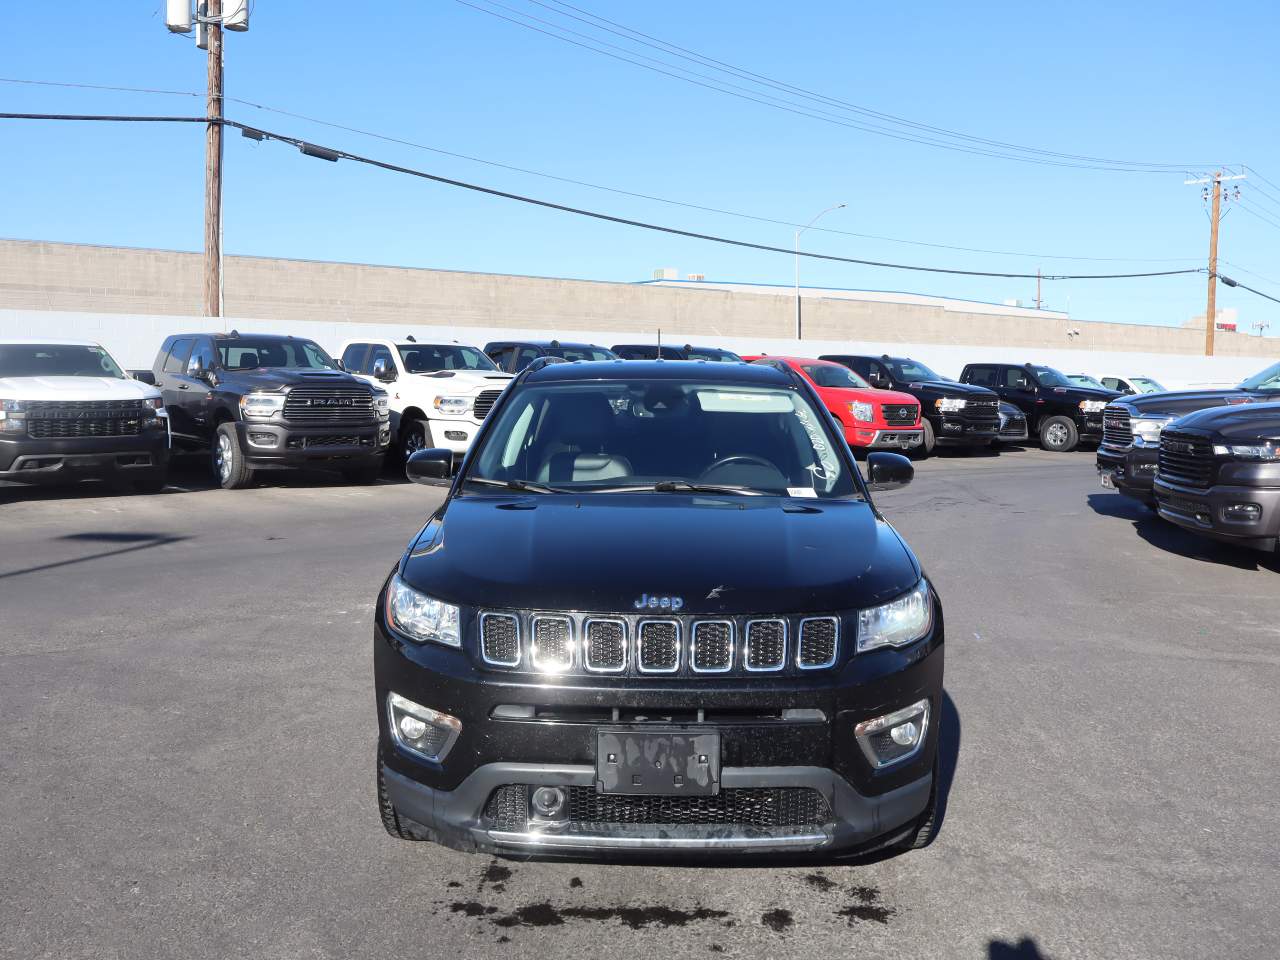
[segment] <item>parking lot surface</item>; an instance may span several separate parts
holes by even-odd
[[[0,490],[0,955],[16,957],[650,957],[1266,958],[1280,953],[1280,829],[1277,825],[1280,628],[1275,614],[1280,562],[1194,539],[1096,485],[1092,454],[1053,455],[1030,449],[989,456],[944,456],[919,464],[915,484],[877,499],[920,557],[945,601],[948,635],[944,757],[950,780],[939,839],[925,851],[840,865],[631,866],[494,860],[386,837],[375,809],[371,620],[376,589],[440,494],[395,478],[364,488],[316,475],[234,493],[211,489],[200,471],[180,471],[166,494],[114,497],[101,490]]]

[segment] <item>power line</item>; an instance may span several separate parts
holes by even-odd
[[[1239,282],[1231,279],[1220,273],[1216,275],[1222,282],[1229,286],[1247,290],[1257,295],[1273,302],[1280,303],[1280,298],[1275,297]]]
[[[1230,261],[1220,258],[1219,262],[1230,267],[1234,270],[1256,277],[1265,282],[1280,285],[1280,280],[1263,275]]]
[[[670,69],[663,69],[571,38],[477,5],[467,0],[454,0],[459,4],[513,24],[610,58],[628,63],[690,84],[801,116],[902,141],[937,147],[955,152],[1049,166],[1133,173],[1169,173],[1186,171],[1186,167],[1175,165],[1165,169],[1109,166],[1020,156],[989,150],[973,148],[898,132],[888,132],[882,128],[788,105],[784,102],[774,102],[714,85],[725,81],[706,82],[705,75],[684,76],[670,71],[693,72],[672,64],[665,64]],[[585,35],[552,24],[556,30],[580,36]],[[526,14],[516,15],[543,23],[548,22]],[[621,49],[604,41],[592,38],[592,42]],[[701,81],[692,77],[704,77]]]
[[[1190,166],[1203,166],[1207,164],[1166,163],[1116,160],[1065,153],[980,137],[945,128],[922,123],[809,90],[705,55],[627,26],[561,0],[550,0],[554,7],[540,0],[526,0],[531,3],[557,14],[580,22],[650,48],[766,85],[789,93],[899,125],[995,147],[1067,159],[1124,166],[1163,167],[1179,172]],[[557,8],[564,8],[586,16],[578,16]]]
[[[1279,222],[1241,199],[1239,208],[1250,215],[1273,227],[1280,228],[1280,222]]]
[[[0,114],[0,119],[28,120],[77,121],[130,122],[183,123],[208,123],[208,117],[171,116],[127,115],[20,113],[4,112]]]
[[[630,197],[721,215],[792,228],[803,227],[800,223],[714,207],[604,185],[453,151],[235,97],[224,97],[224,101],[383,141],[532,176]],[[922,241],[815,226],[813,230],[831,234],[892,243],[965,252],[1046,260],[1061,260],[1082,262],[1167,263],[1195,261],[1200,258],[1137,258],[1077,256],[979,248]],[[0,82],[136,93],[202,97],[203,93],[93,84],[20,79],[0,77]]]

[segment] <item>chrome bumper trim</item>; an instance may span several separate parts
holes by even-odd
[[[671,836],[667,827],[668,835],[662,836],[637,832],[601,835],[487,830],[488,838],[498,844],[532,847],[642,849],[747,849],[814,848],[828,843],[831,838],[826,832],[798,834],[781,833],[726,836]]]

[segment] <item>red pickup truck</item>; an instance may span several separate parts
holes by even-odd
[[[841,364],[816,359],[772,356],[743,357],[748,362],[767,364],[797,373],[808,381],[842,427],[847,441],[854,450],[889,449],[906,450],[920,446],[923,436],[919,402],[910,394],[874,388],[864,379]]]

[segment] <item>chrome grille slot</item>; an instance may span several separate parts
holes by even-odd
[[[723,620],[696,621],[692,630],[692,645],[690,659],[693,671],[701,673],[725,672],[732,669],[734,636],[733,621]]]
[[[473,415],[476,420],[484,420],[496,402],[502,391],[500,390],[487,390],[478,394],[473,404]]]
[[[780,619],[750,620],[747,625],[744,649],[744,666],[749,671],[778,671],[785,665],[787,641],[787,622]]]
[[[535,616],[532,621],[532,644],[531,653],[534,666],[538,669],[551,672],[561,672],[571,669],[574,663],[573,648],[573,626],[570,618],[559,616]]]
[[[639,630],[637,658],[640,671],[644,673],[675,673],[680,667],[680,624],[673,620],[647,620],[640,623]]]
[[[519,620],[514,616],[506,614],[494,614],[486,613],[481,615],[482,657],[487,663],[500,666],[516,666],[520,660],[520,639]]]
[[[1132,445],[1133,439],[1131,428],[1130,414],[1124,409],[1105,408],[1103,414],[1103,445],[1116,448],[1127,448]]]
[[[306,383],[291,388],[287,393],[282,414],[286,420],[297,423],[343,423],[366,422],[375,419],[371,392],[367,387],[355,384],[330,384]]]
[[[796,664],[800,669],[819,669],[833,666],[837,656],[839,629],[839,621],[834,617],[803,618],[800,625]]]
[[[627,654],[626,625],[624,621],[613,619],[587,619],[584,624],[584,663],[587,670],[592,672],[617,673],[626,670]]]

